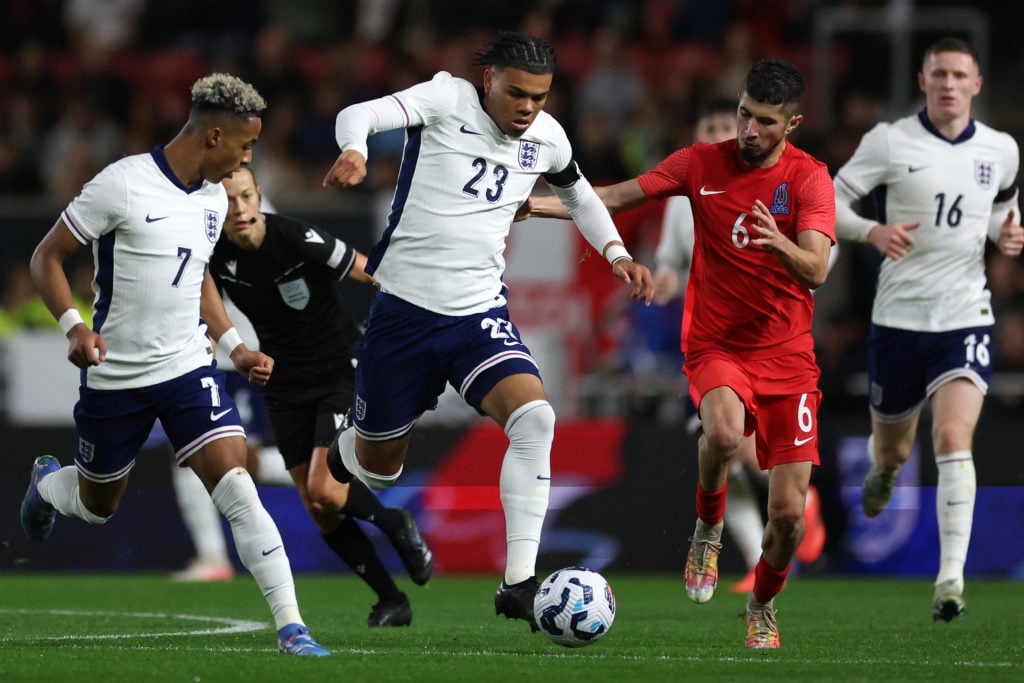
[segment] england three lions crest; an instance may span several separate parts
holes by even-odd
[[[206,209],[204,218],[205,222],[205,233],[208,239],[212,243],[216,243],[218,238],[218,233],[220,225],[219,217],[217,212],[212,210]]]
[[[990,188],[993,182],[994,170],[994,163],[991,161],[975,160],[975,179],[979,187],[986,189]]]
[[[521,140],[519,150],[519,164],[523,170],[530,171],[536,168],[539,158],[540,144],[535,142]]]

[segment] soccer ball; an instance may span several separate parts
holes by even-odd
[[[534,606],[535,619],[540,630],[545,636],[554,642],[567,647],[581,647],[591,644],[605,635],[612,626],[616,610],[615,600],[611,587],[602,575],[589,569],[580,567],[569,567],[554,572],[542,582],[535,597]]]

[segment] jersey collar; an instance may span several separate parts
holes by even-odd
[[[158,167],[167,178],[170,181],[176,186],[189,194],[202,188],[203,181],[191,186],[183,185],[171,168],[166,158],[163,145],[157,144],[150,153]]]
[[[927,115],[927,109],[925,108],[918,113],[918,118],[924,128],[937,137],[952,144],[958,144],[970,140],[976,132],[975,120],[971,118],[968,125],[957,138],[951,140],[945,137],[932,123]]]

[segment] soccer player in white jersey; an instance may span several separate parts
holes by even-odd
[[[872,432],[867,445],[871,466],[863,485],[862,506],[868,517],[878,516],[890,500],[898,471],[910,456],[924,400],[929,400],[932,413],[932,443],[938,469],[936,504],[940,542],[940,563],[931,608],[933,619],[949,621],[964,612],[964,569],[971,530],[976,484],[972,450],[973,435],[992,373],[993,316],[984,268],[985,238],[991,239],[1005,255],[1018,256],[1024,241],[1017,196],[1018,146],[1014,139],[971,118],[971,103],[983,84],[974,50],[957,38],[943,38],[926,49],[917,82],[925,97],[925,109],[914,115],[876,126],[863,137],[852,158],[839,170],[834,180],[837,202],[837,235],[874,245],[883,256],[873,308],[869,348],[870,407]],[[884,201],[877,221],[856,215],[850,204],[878,188],[884,189]]]
[[[633,298],[649,302],[653,293],[650,271],[630,258],[606,209],[572,160],[572,149],[563,128],[542,110],[553,81],[554,49],[543,39],[504,31],[477,53],[474,64],[485,67],[482,90],[443,71],[432,79],[386,97],[347,107],[338,115],[336,133],[341,153],[323,181],[325,186],[354,187],[366,177],[367,136],[380,131],[405,128],[406,144],[389,222],[365,269],[379,282],[357,368],[352,428],[343,432],[328,457],[335,477],[347,481],[353,474],[376,490],[392,485],[401,473],[414,423],[423,412],[434,407],[447,382],[457,389],[466,402],[501,425],[510,440],[500,474],[500,495],[506,522],[507,560],[504,578],[495,596],[496,614],[526,620],[534,631],[533,600],[537,587],[535,566],[550,489],[550,454],[555,420],[534,361],[509,317],[503,275],[505,241],[515,214],[542,174],[570,209],[584,237],[610,263],[613,274],[630,286]]]
[[[73,199],[37,247],[31,259],[31,273],[39,293],[70,341],[68,359],[82,370],[80,396],[74,411],[76,426],[75,464],[64,468],[49,454],[36,459],[21,510],[22,529],[35,541],[49,537],[57,513],[102,525],[116,511],[138,451],[159,418],[181,465],[191,467],[205,485],[218,509],[229,520],[240,559],[255,579],[272,610],[281,653],[320,656],[331,654],[310,636],[298,608],[290,565],[277,527],[262,504],[246,467],[245,435],[235,406],[223,388],[223,374],[215,369],[210,345],[199,322],[202,317],[218,345],[228,350],[235,367],[259,387],[267,383],[274,364],[269,355],[248,350],[231,324],[207,268],[229,204],[221,181],[249,161],[262,126],[265,101],[251,85],[227,74],[212,74],[193,84],[189,118],[175,139],[149,153],[126,157],[106,167]],[[86,243],[92,246],[95,272],[94,329],[87,328],[74,306],[62,263]]]

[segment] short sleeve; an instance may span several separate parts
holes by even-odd
[[[692,157],[692,150],[688,147],[677,150],[665,158],[653,169],[639,176],[638,181],[645,194],[649,197],[658,199],[674,195],[685,194],[683,190]]]
[[[114,229],[127,214],[128,202],[127,182],[123,172],[113,165],[107,167],[85,185],[62,213],[62,217],[76,238],[84,244],[97,239]]]

